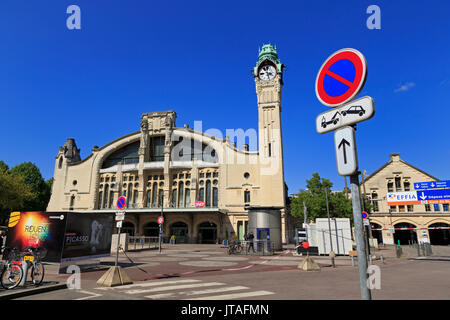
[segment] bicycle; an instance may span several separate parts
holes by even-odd
[[[8,290],[17,287],[21,282],[24,275],[23,269],[21,265],[20,256],[18,249],[14,248],[10,249],[5,247],[3,254],[6,258],[6,263],[4,264],[1,272],[0,281],[3,288]]]
[[[23,259],[26,263],[31,264],[31,280],[33,284],[37,286],[41,284],[43,280],[45,272],[44,266],[40,260],[40,256],[44,248],[40,247],[36,248],[29,246],[25,248],[26,252],[23,255]]]
[[[228,247],[228,254],[237,254],[241,253],[242,249],[243,249],[241,243],[231,242]]]

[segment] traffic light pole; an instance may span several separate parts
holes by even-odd
[[[364,300],[371,300],[371,293],[367,283],[368,275],[367,277],[368,265],[366,253],[366,244],[363,227],[359,183],[359,177],[358,173],[357,173],[350,176],[352,202],[354,222],[355,236],[356,243],[357,247],[358,265],[360,281],[361,297]]]

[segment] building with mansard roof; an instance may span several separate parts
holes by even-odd
[[[414,184],[419,182],[434,181],[438,181],[439,179],[401,159],[399,153],[392,153],[388,162],[364,179],[361,185],[361,192],[364,193],[371,203],[372,211],[369,216],[371,225],[373,229],[372,234],[380,242],[387,244],[408,244],[411,242],[421,242],[426,238],[434,245],[450,245],[450,217],[449,204],[447,203],[392,205],[388,206],[387,197],[388,193],[396,192],[415,191]],[[393,226],[395,231],[391,232]]]
[[[248,145],[244,145],[243,150],[236,148],[235,139],[245,142],[245,133],[237,131],[234,137],[227,136],[223,139],[192,129],[187,126],[178,127],[176,123],[177,113],[173,110],[143,113],[136,131],[116,139],[101,147],[94,146],[90,155],[82,160],[74,139],[69,138],[56,155],[52,193],[47,211],[116,212],[115,204],[120,195],[127,198],[126,218],[122,228],[132,235],[158,236],[159,228],[157,219],[162,213],[165,219],[163,226],[163,234],[166,239],[175,234],[177,242],[196,243],[215,243],[235,234],[241,240],[247,231],[254,231],[257,238],[270,238],[278,248],[286,237],[286,188],[284,180],[283,151],[280,116],[284,66],[279,60],[276,48],[269,44],[263,46],[259,52],[257,64],[252,70],[255,83],[259,118],[257,134],[258,151],[249,151]],[[248,218],[252,213],[263,216],[270,222],[271,228],[258,228]]]

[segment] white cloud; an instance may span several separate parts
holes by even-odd
[[[408,82],[402,85],[398,88],[394,90],[394,92],[398,92],[407,91],[411,89],[411,88],[415,86],[415,83],[413,82]]]

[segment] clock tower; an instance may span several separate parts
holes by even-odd
[[[283,163],[283,152],[281,128],[281,91],[283,84],[283,70],[285,65],[281,63],[275,47],[270,44],[266,44],[259,50],[258,61],[256,65],[253,69],[253,74],[256,86],[259,119],[258,124],[259,152],[261,183],[262,187],[269,191],[273,196],[265,200],[263,205],[268,205],[285,206],[284,166]]]

